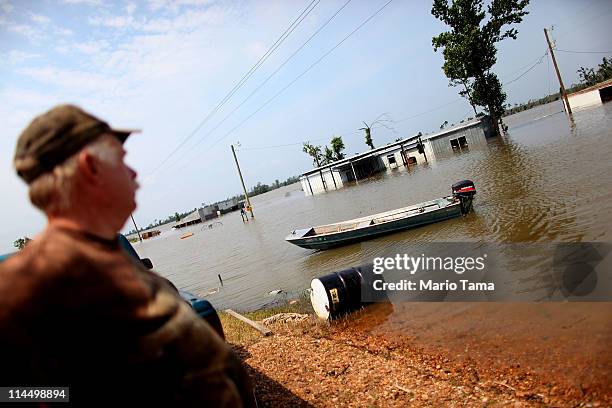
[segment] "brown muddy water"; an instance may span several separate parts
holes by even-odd
[[[370,261],[390,246],[403,243],[456,242],[482,242],[487,243],[612,241],[612,103],[575,113],[575,125],[571,126],[557,102],[515,115],[506,119],[510,128],[508,136],[489,140],[485,146],[439,158],[430,164],[397,169],[373,179],[329,193],[305,197],[298,183],[253,198],[255,220],[244,224],[238,213],[225,214],[214,228],[198,225],[177,232],[163,229],[160,236],[134,245],[141,256],[151,258],[157,271],[170,279],[180,288],[209,299],[216,307],[249,310],[260,308],[278,301],[279,297],[268,293],[280,289],[290,297],[308,288],[311,278]],[[283,237],[296,228],[335,222],[401,207],[449,194],[451,183],[465,178],[475,180],[478,192],[474,204],[474,212],[468,216],[391,235],[359,244],[321,252],[301,249],[285,242]],[[193,231],[193,237],[181,240],[178,236]],[[219,285],[218,274],[223,278],[224,286]]]
[[[141,256],[151,257],[157,271],[169,278],[180,288],[207,298],[218,308],[254,309],[273,304],[286,296],[295,296],[307,289],[312,278],[367,262],[388,248],[403,244],[441,242],[503,243],[612,241],[612,103],[575,113],[575,123],[570,125],[558,102],[520,113],[505,119],[510,128],[508,136],[490,140],[484,147],[450,155],[427,165],[399,169],[349,187],[312,197],[305,197],[298,183],[254,198],[255,221],[243,224],[238,213],[225,214],[220,220],[223,224],[210,229],[200,225],[178,232],[164,230],[160,236],[135,245]],[[612,303],[561,302],[469,303],[404,303],[374,305],[356,315],[347,333],[382,335],[393,341],[443,353],[453,361],[476,361],[480,374],[511,381],[525,382],[533,389],[550,389],[580,398],[609,400],[612,387]],[[391,235],[361,244],[320,252],[301,249],[285,242],[284,237],[293,229],[339,221],[401,207],[449,194],[451,183],[465,178],[475,180],[478,192],[474,204],[474,212],[468,216]],[[526,256],[519,259],[510,258],[507,265],[519,273],[524,269],[537,278],[539,262]],[[183,241],[178,237],[189,230],[195,234]],[[282,289],[286,295],[270,296],[268,292]],[[221,274],[224,284],[220,286],[216,275]]]

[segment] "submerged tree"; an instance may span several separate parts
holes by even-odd
[[[337,136],[333,138],[332,138],[330,143],[331,145],[331,149],[333,152],[335,160],[341,160],[345,158],[345,153],[344,155],[343,151],[345,148],[345,146],[341,136]]]
[[[333,150],[331,149],[327,146],[325,146],[324,155],[322,164],[330,164],[334,162],[335,161],[334,154]]]
[[[309,155],[313,158],[313,166],[316,167],[320,167],[322,162],[323,156],[322,158],[321,146],[315,146],[309,143],[310,142],[305,142],[303,145],[303,151]]]
[[[581,83],[582,83],[588,86],[591,86],[609,79],[612,78],[612,60],[605,57],[603,57],[602,62],[598,67],[597,71],[593,68],[587,68],[581,67],[577,72],[579,75]]]
[[[496,61],[496,43],[508,38],[517,39],[518,30],[507,26],[521,22],[528,13],[525,9],[530,0],[492,0],[484,12],[483,7],[483,0],[452,0],[451,4],[446,0],[434,0],[431,14],[452,29],[432,38],[434,50],[443,49],[444,60],[443,71],[450,81],[450,86],[463,86],[463,90],[458,93],[467,98],[476,113],[475,106],[482,106],[491,117],[494,124],[502,124],[502,118],[506,96],[502,89],[501,82],[491,70]],[[494,125],[494,130],[498,133],[499,127]]]
[[[371,135],[371,128],[366,122],[362,122],[366,125],[365,126],[364,128],[360,128],[359,130],[364,130],[365,132],[365,141],[366,145],[370,147],[370,149],[374,149],[375,148]]]

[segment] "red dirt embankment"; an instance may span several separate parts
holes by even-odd
[[[375,305],[331,326],[322,325],[313,320],[293,326],[274,325],[275,335],[235,347],[248,366],[255,380],[258,401],[265,406],[436,406],[612,406],[612,303],[514,303],[510,304],[420,303],[406,303],[395,307],[390,304]]]

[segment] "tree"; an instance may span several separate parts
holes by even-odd
[[[530,0],[492,0],[483,12],[483,0],[452,0],[452,5],[446,0],[434,0],[431,12],[434,16],[452,29],[432,38],[432,44],[435,52],[442,47],[445,62],[442,68],[449,81],[450,86],[463,86],[463,90],[459,92],[461,96],[466,97],[476,112],[475,106],[483,106],[492,119],[493,123],[503,125],[502,118],[506,97],[498,78],[491,70],[496,61],[496,43],[508,38],[516,39],[518,32],[515,28],[507,28],[513,24],[519,24],[528,12],[524,10]],[[498,134],[499,130],[496,125],[495,130]]]
[[[174,218],[176,222],[180,221],[180,216],[178,212],[175,212]]]
[[[440,126],[440,130],[444,129],[448,124],[448,122],[446,119]]]
[[[325,146],[325,151],[323,160],[323,164],[330,164],[334,162],[335,161],[334,154],[333,150],[331,149],[327,146]]]
[[[330,144],[336,161],[337,160],[341,160],[345,158],[345,154],[342,152],[345,148],[343,141],[341,136],[337,136],[333,138],[332,137]]]
[[[371,129],[369,125],[365,122],[362,122],[366,125],[365,126],[364,128],[360,128],[359,130],[364,130],[365,132],[365,141],[366,145],[370,147],[370,149],[374,149],[376,147],[373,145],[373,141],[371,135]]]
[[[609,79],[612,78],[612,60],[603,57],[601,65],[600,63],[596,72],[594,68],[587,68],[581,67],[577,72],[579,75],[581,83],[587,86],[591,86]]]
[[[315,146],[311,144],[308,142],[304,142],[303,147],[303,151],[309,155],[313,158],[313,166],[316,167],[320,167],[321,165],[322,159],[321,146]]]
[[[22,250],[31,240],[31,239],[27,237],[22,237],[24,238],[20,238],[14,241],[13,246],[19,250]]]

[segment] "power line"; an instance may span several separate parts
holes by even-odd
[[[306,142],[297,142],[293,143],[275,145],[259,146],[246,147],[242,147],[239,149],[235,149],[239,151],[256,150],[261,150],[277,148],[288,147],[292,146],[301,145],[305,143]],[[327,138],[320,138],[318,139],[313,139],[308,141],[308,142],[312,141],[313,142],[325,140],[327,140]]]
[[[390,4],[394,0],[389,0],[381,7],[377,11],[371,15],[333,47],[313,63],[304,71],[288,84],[284,87],[257,109],[223,136],[215,141],[210,147],[211,148],[230,135],[271,102],[275,99],[307,73],[342,44],[355,33],[359,30]]]
[[[275,42],[248,72],[244,75],[215,107],[207,115],[198,125],[198,126],[183,139],[175,149],[170,152],[149,174],[155,173],[158,170],[189,140],[190,140],[213,115],[220,110],[223,105],[240,89],[253,74],[285,40],[315,8],[319,4],[320,0],[313,0],[308,5]]]
[[[394,121],[396,123],[402,122],[411,119],[418,117],[423,115],[440,109],[447,106],[458,102],[462,100],[463,100],[463,98],[459,98],[454,100],[435,107],[430,109],[411,116]]]
[[[349,4],[353,0],[347,0],[326,22],[322,25],[299,47],[274,71],[238,105],[231,111],[216,125],[203,136],[193,147],[194,148],[198,146],[203,140],[217,129],[231,116],[241,107],[257,92],[276,74],[300,51],[321,31]]]
[[[538,56],[533,60],[529,62],[523,66],[512,71],[506,75],[503,75],[504,77],[514,75],[515,73],[523,71],[525,68],[529,67],[533,64],[540,60],[541,56]],[[547,51],[548,50],[545,50],[545,55]]]
[[[582,51],[568,50],[556,49],[556,51],[570,53],[592,54],[612,54],[612,51]]]
[[[505,86],[517,81],[529,72],[538,65],[541,64],[548,53],[548,50],[547,52],[546,52],[539,58],[537,62],[530,67],[524,72],[517,77],[503,84]]]

